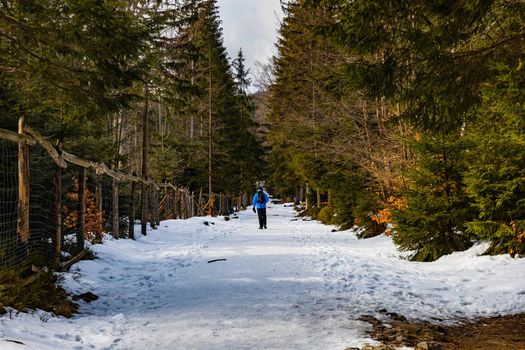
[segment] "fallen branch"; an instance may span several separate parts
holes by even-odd
[[[73,264],[79,261],[86,255],[88,251],[84,249],[83,251],[82,251],[74,257],[69,260],[65,262],[60,263],[60,270],[63,271],[69,271],[69,270]]]
[[[44,274],[44,271],[38,267],[34,265],[32,265],[31,268],[32,272],[34,272],[34,274],[29,277],[23,282],[23,286],[26,286],[36,281],[40,276]]]
[[[221,261],[225,261],[228,259],[221,258],[223,259],[219,259],[209,260],[208,263],[211,263]]]

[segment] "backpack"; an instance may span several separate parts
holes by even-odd
[[[262,204],[266,202],[264,193],[261,189],[260,191],[258,191],[257,203],[261,203]]]

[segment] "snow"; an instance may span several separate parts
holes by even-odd
[[[222,218],[198,218],[164,221],[157,230],[149,230],[147,237],[139,236],[136,241],[107,239],[104,244],[91,246],[99,259],[77,263],[64,277],[66,289],[75,294],[91,291],[101,297],[90,304],[81,302],[80,313],[71,319],[52,316],[42,311],[7,315],[0,318],[0,350],[21,349],[52,350],[61,349],[134,349],[343,349],[373,342],[366,333],[370,325],[358,319],[362,314],[388,320],[384,310],[403,315],[411,320],[451,323],[482,317],[525,312],[525,259],[514,259],[509,256],[478,256],[487,246],[480,243],[467,251],[450,255],[432,263],[409,262],[395,247],[390,237],[382,236],[358,241],[355,231],[331,232],[334,227],[294,218],[293,208],[282,205],[269,206],[268,230],[259,230],[256,215],[249,211],[239,213],[239,218],[226,221]],[[215,258],[228,260],[207,263]]]

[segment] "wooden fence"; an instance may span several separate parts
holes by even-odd
[[[67,152],[61,149],[60,145],[54,146],[37,132],[25,124],[23,117],[19,120],[18,133],[0,128],[0,140],[10,141],[18,144],[18,156],[16,226],[17,245],[25,252],[21,255],[26,257],[31,254],[30,247],[31,231],[29,214],[31,205],[30,198],[30,146],[41,146],[54,164],[54,186],[52,200],[54,229],[49,240],[52,245],[52,254],[53,265],[59,269],[67,268],[73,259],[77,259],[79,254],[83,254],[85,237],[89,237],[89,229],[86,216],[94,211],[111,219],[109,224],[112,229],[105,232],[111,232],[115,239],[125,236],[131,239],[135,238],[134,225],[137,214],[137,193],[140,189],[140,207],[141,234],[146,235],[148,222],[155,229],[163,219],[183,219],[210,214],[210,207],[213,215],[226,215],[249,205],[249,196],[245,194],[235,196],[220,194],[203,194],[201,190],[197,193],[171,183],[158,183],[149,178],[114,170],[102,163],[94,162]],[[78,207],[75,217],[77,256],[71,255],[69,261],[63,261],[64,228],[63,191],[63,172],[70,166],[75,167]],[[126,187],[128,208],[125,215],[119,212],[119,197],[119,189]],[[103,180],[111,180],[111,188],[110,205],[103,207]],[[122,232],[120,226],[122,222],[127,222],[127,232]],[[94,188],[92,192],[88,188],[88,179]],[[3,255],[8,254],[2,250]]]

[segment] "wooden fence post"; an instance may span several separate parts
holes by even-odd
[[[54,243],[55,263],[59,266],[61,256],[62,246],[62,217],[61,213],[62,207],[61,199],[62,185],[62,168],[56,165],[55,178],[55,191],[54,195],[55,217],[55,228]]]
[[[119,239],[120,235],[119,218],[119,196],[118,192],[119,188],[117,179],[113,178],[112,181],[112,234],[114,239]]]
[[[155,208],[156,210],[155,200],[154,195],[155,197],[155,191],[154,185],[150,184],[148,188],[149,200],[149,205],[150,213],[149,211],[150,217],[150,226],[152,229],[156,229]]]
[[[148,194],[147,187],[148,185],[144,182],[142,182],[141,191],[141,231],[142,235],[146,236],[147,234],[147,207],[148,199],[147,201]]]
[[[168,219],[176,219],[176,215],[174,211],[175,210],[174,203],[175,205],[174,196],[175,192],[172,186],[169,189],[167,200],[169,204]]]
[[[179,215],[178,207],[179,207],[178,203],[179,197],[179,189],[176,187],[173,194],[173,199],[174,203],[173,205],[174,207],[175,219],[179,219],[180,218]]]
[[[153,185],[153,219],[155,223],[155,230],[159,225],[160,227],[160,220],[159,201],[159,191],[156,185]]]
[[[131,185],[131,189],[130,208],[128,220],[129,221],[128,234],[129,238],[134,239],[135,239],[134,225],[135,217],[135,202],[136,182],[132,180]]]
[[[307,182],[306,185],[306,210],[309,210],[310,209],[309,198],[308,199],[309,195],[309,186]]]
[[[95,183],[95,201],[96,207],[99,213],[103,213],[101,214],[104,215],[103,209],[102,188],[102,181],[100,173],[96,172]],[[103,232],[103,223],[104,219],[100,220],[100,232]]]
[[[181,191],[181,204],[180,202],[181,210],[181,218],[183,219],[187,219],[187,207],[186,203],[187,201],[186,190],[185,192],[182,188]]]
[[[189,203],[189,212],[190,218],[194,216],[194,194],[195,193],[191,192]]]
[[[178,213],[179,211],[178,218],[180,219],[184,219],[183,214],[183,207],[184,209],[183,201],[183,193],[181,188],[179,188],[177,192],[178,198],[178,204],[179,202],[178,209]]]
[[[23,248],[24,254],[26,257],[28,253],[29,233],[29,193],[30,189],[29,168],[29,147],[26,143],[19,142],[18,147],[18,180],[19,178],[18,191],[19,201],[18,205],[17,234],[20,243]],[[18,133],[23,136],[24,133],[25,121],[25,117],[21,117],[19,120],[18,129]]]
[[[76,235],[77,243],[77,249],[80,251],[84,249],[84,240],[86,228],[85,224],[86,202],[86,193],[87,173],[87,169],[82,166],[79,176],[79,181],[78,179],[79,185],[78,198],[79,202],[78,213],[78,230]]]
[[[201,187],[199,194],[198,204],[197,211],[197,215],[199,216],[203,216],[202,204],[203,196],[202,189]]]
[[[214,204],[215,206],[214,199],[214,195],[212,192],[209,196],[209,198],[208,215],[213,216],[214,216]]]

